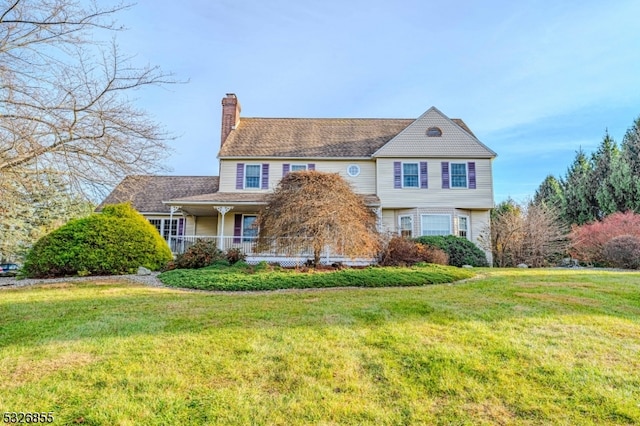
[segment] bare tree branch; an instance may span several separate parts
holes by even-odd
[[[168,151],[167,142],[171,137],[144,112],[133,106],[128,94],[141,88],[175,83],[173,77],[154,66],[135,66],[132,57],[123,55],[114,40],[108,43],[96,40],[95,31],[119,31],[113,15],[131,6],[122,3],[111,6],[75,0],[0,0],[0,179],[13,179],[45,173],[53,173],[73,191],[98,196],[126,175],[154,173],[161,169],[161,161]]]

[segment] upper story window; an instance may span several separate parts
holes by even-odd
[[[347,171],[348,175],[352,177],[355,177],[359,175],[360,173],[360,168],[358,165],[352,164],[348,166]]]
[[[302,171],[306,171],[307,169],[307,165],[305,164],[291,164],[290,169],[291,172]]]
[[[247,164],[245,170],[245,183],[244,188],[260,188],[261,165],[253,165]]]
[[[467,188],[467,163],[451,163],[451,188]]]
[[[442,136],[442,132],[440,128],[436,127],[429,127],[426,133],[428,137],[438,137]]]
[[[403,187],[414,188],[419,188],[419,167],[418,163],[402,163],[402,177]]]

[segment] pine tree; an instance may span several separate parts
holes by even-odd
[[[535,193],[533,200],[533,204],[539,205],[544,204],[560,209],[563,204],[563,200],[564,196],[562,186],[560,181],[552,175],[548,175],[538,188]]]
[[[607,130],[603,139],[597,150],[592,156],[591,160],[593,167],[591,186],[595,188],[595,200],[598,207],[597,216],[598,221],[608,214],[617,211],[616,204],[612,198],[612,182],[610,178],[613,168],[613,163],[619,159],[620,151],[615,141],[609,134]]]
[[[639,116],[625,134],[622,144],[622,154],[629,163],[631,172],[635,176],[640,176],[640,116]]]
[[[580,224],[591,222],[597,219],[598,213],[598,207],[596,199],[596,188],[592,183],[593,166],[581,148],[577,153],[573,162],[567,171],[566,177],[562,180],[562,184],[564,196],[561,210],[564,218],[567,223]]]

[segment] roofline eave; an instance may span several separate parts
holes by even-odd
[[[223,205],[266,205],[267,203],[263,201],[188,201],[172,200],[167,201],[162,201],[163,204],[171,206],[190,206]]]
[[[291,160],[298,161],[305,160],[324,161],[343,160],[347,161],[348,160],[352,161],[359,160],[371,161],[374,159],[373,156],[364,156],[342,157],[318,156],[299,156],[301,157],[285,156],[221,156],[216,157],[221,160],[252,160],[257,161],[262,159],[277,160]]]

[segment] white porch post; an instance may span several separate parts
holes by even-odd
[[[378,232],[381,232],[382,230],[382,208],[380,207],[379,207],[372,208],[373,211],[376,215],[377,220],[376,221],[376,225]]]
[[[233,207],[227,206],[214,206],[214,208],[218,211],[221,216],[221,220],[218,224],[219,232],[218,231],[219,237],[219,249],[222,250],[224,249],[223,243],[224,245],[224,221],[225,215],[228,211],[232,210]]]
[[[182,206],[170,206],[170,211],[169,230],[169,234],[168,232],[169,239],[168,243],[171,250],[173,251],[173,246],[172,241],[174,236],[172,234],[171,229],[172,221],[174,213],[181,209]]]

